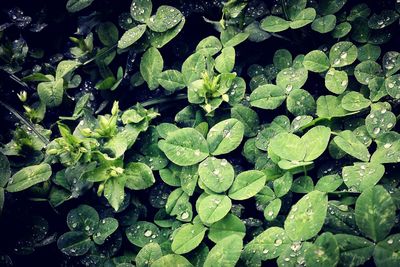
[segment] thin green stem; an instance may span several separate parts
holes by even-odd
[[[187,95],[185,94],[180,94],[173,97],[164,97],[152,99],[144,102],[140,103],[143,107],[147,107],[159,104],[173,101],[177,101],[185,99],[187,99]]]

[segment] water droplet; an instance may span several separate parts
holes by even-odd
[[[150,230],[146,230],[144,234],[144,236],[149,237],[152,235],[152,231]]]

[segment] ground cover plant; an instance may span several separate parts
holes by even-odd
[[[337,0],[231,0],[225,1],[77,0],[59,1],[41,0],[37,1],[2,1],[0,21],[0,225],[0,266],[102,266],[106,267],[233,266],[400,266],[399,189],[400,135],[399,131],[400,105],[399,1]]]

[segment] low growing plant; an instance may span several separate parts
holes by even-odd
[[[23,8],[1,4],[5,15],[0,23],[0,80],[2,127],[0,137],[0,266],[102,266],[106,267],[229,266],[400,266],[399,189],[400,136],[397,121],[400,117],[400,102],[399,1],[296,0],[266,1],[255,0],[203,1],[151,1],[67,0],[65,4],[42,1],[39,8],[27,8],[23,2],[15,1]],[[55,28],[59,34],[50,39]]]

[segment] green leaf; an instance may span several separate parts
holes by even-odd
[[[239,218],[234,215],[230,213],[228,213],[223,219],[211,225],[209,229],[208,238],[212,241],[216,243],[228,236],[235,235],[241,238],[245,236],[246,232],[246,228],[244,224]]]
[[[324,96],[320,96],[317,100],[317,113],[318,117],[323,118],[328,118],[328,119],[336,117],[343,117],[349,115],[350,113],[341,107],[341,98],[339,97],[334,96],[330,95],[326,95]]]
[[[133,19],[140,22],[145,23],[148,18],[150,18],[152,10],[152,1],[150,0],[133,0],[131,4],[130,11],[130,13]]]
[[[220,73],[229,73],[233,70],[235,63],[235,49],[232,47],[227,47],[223,49],[220,55],[215,59],[215,69]]]
[[[192,128],[184,128],[173,132],[167,136],[166,140],[162,140],[158,142],[159,147],[165,154],[169,160],[176,164],[180,166],[189,166],[198,163],[203,160],[209,155],[209,151],[207,142],[201,134],[196,130]]]
[[[123,175],[126,177],[126,181],[125,186],[130,189],[135,190],[142,190],[148,188],[155,183],[155,179],[151,169],[146,164],[138,162],[131,162],[126,165],[125,168]]]
[[[73,60],[63,60],[57,65],[56,74],[55,78],[58,79],[64,78],[64,77],[75,69],[81,64],[77,61]]]
[[[243,246],[243,241],[241,237],[235,235],[231,235],[219,241],[210,251],[208,255],[204,264],[204,267],[223,266],[230,267],[234,267],[238,261],[240,257]]]
[[[305,260],[307,265],[312,267],[317,266],[336,266],[339,261],[339,257],[340,253],[338,243],[333,234],[329,233],[330,232],[325,232],[318,237],[311,248],[306,251],[305,256]]]
[[[366,108],[370,106],[371,105],[371,101],[370,100],[365,98],[362,94],[354,91],[351,91],[343,96],[341,103],[343,108],[348,111],[358,111]]]
[[[276,68],[280,70],[287,68],[289,68],[292,64],[293,61],[291,53],[286,49],[278,49],[274,54],[273,59],[273,63]]]
[[[204,184],[208,188],[217,193],[223,192],[229,189],[233,182],[234,178],[234,170],[231,164],[227,160],[223,159],[218,159],[214,157],[210,157],[205,160],[199,165],[198,172],[200,179]]]
[[[314,114],[316,109],[316,104],[314,99],[310,93],[305,90],[301,89],[293,89],[289,94],[287,98],[287,108],[289,112],[296,116],[306,115],[310,114]]]
[[[185,24],[185,18],[183,17],[181,21],[178,25],[171,29],[161,33],[151,31],[149,32],[150,40],[151,45],[157,48],[161,48],[168,43],[180,33],[183,28]]]
[[[67,216],[67,223],[70,230],[75,231],[83,232],[88,235],[91,235],[97,230],[99,222],[99,215],[95,209],[87,205],[80,205],[75,209],[71,209]]]
[[[343,93],[346,89],[348,85],[348,76],[346,72],[344,71],[339,71],[332,68],[327,72],[327,73],[325,77],[325,86],[328,90],[332,92],[332,93],[339,94]]]
[[[323,14],[324,15],[333,14],[337,12],[346,4],[347,0],[323,0],[319,2],[318,9],[319,13]]]
[[[59,106],[62,102],[63,97],[64,93],[64,89],[63,84],[64,82],[62,78],[60,78],[56,80],[51,82],[42,82],[38,84],[37,89],[38,94],[41,101],[46,104],[47,107],[54,107]]]
[[[297,15],[291,18],[292,20],[290,23],[290,28],[293,29],[297,29],[305,26],[313,22],[316,16],[316,10],[313,8],[306,8],[302,10],[297,14]]]
[[[146,30],[146,25],[142,24],[141,24],[130,29],[124,33],[118,42],[118,48],[123,49],[127,48],[133,44],[141,38]]]
[[[104,243],[107,238],[117,230],[118,226],[118,220],[110,217],[100,220],[97,230],[93,233],[93,240],[96,244],[101,245]]]
[[[369,60],[360,63],[355,67],[354,71],[354,75],[357,81],[362,84],[367,85],[368,85],[371,80],[380,76],[382,71],[381,66],[377,63],[373,61]]]
[[[268,109],[272,110],[275,109],[281,105],[286,98],[285,91],[284,89],[276,85],[271,84],[268,84],[260,86],[253,91],[250,96],[250,102],[251,106],[256,107],[263,109]]]
[[[107,46],[112,46],[118,42],[119,35],[118,28],[111,22],[104,22],[99,25],[97,29],[97,33],[100,40],[103,45]]]
[[[177,90],[182,89],[185,87],[184,77],[183,77],[182,73],[176,70],[167,70],[163,72],[159,76],[158,80],[159,84],[165,89],[169,91],[173,91]]]
[[[10,179],[7,185],[6,190],[9,192],[18,192],[26,189],[34,185],[48,180],[52,173],[51,166],[46,163],[41,163],[43,164],[29,166],[22,169],[13,175]]]
[[[10,164],[7,157],[1,151],[0,154],[0,187],[4,187],[7,183],[10,177],[11,173]]]
[[[394,127],[395,127],[396,121],[396,115],[390,111],[387,111],[385,107],[381,107],[383,108],[375,109],[371,109],[371,110],[370,114],[366,117],[365,121],[365,125],[367,130],[369,134],[372,138],[376,138],[388,132]]]
[[[282,203],[281,199],[277,198],[277,199],[272,200],[266,207],[264,210],[264,218],[268,221],[273,221],[278,215],[282,205]]]
[[[381,241],[388,235],[395,223],[396,217],[396,207],[392,199],[391,195],[387,192],[385,188],[379,185],[365,189],[357,199],[355,209],[355,217],[357,225],[362,232],[368,237],[375,241]]]
[[[250,198],[256,195],[264,186],[266,182],[266,177],[264,173],[260,171],[254,170],[245,171],[240,173],[236,178],[229,190],[229,198],[236,200],[242,200]]]
[[[349,34],[352,28],[352,25],[348,22],[343,22],[341,23],[336,25],[336,26],[332,33],[332,37],[335,38],[342,38]]]
[[[210,195],[201,200],[199,206],[198,211],[201,221],[207,224],[212,224],[219,221],[227,215],[231,208],[232,204],[230,198],[224,195]]]
[[[201,224],[185,224],[177,229],[173,237],[173,240],[171,246],[172,251],[177,254],[184,254],[189,252],[199,246],[203,239],[206,231],[206,228]]]
[[[186,85],[188,85],[197,80],[201,78],[201,75],[204,70],[205,72],[206,66],[206,60],[205,56],[201,53],[194,53],[185,60],[182,65],[182,74],[183,74]]]
[[[110,204],[114,209],[115,211],[119,210],[120,207],[124,200],[124,194],[125,196],[124,189],[126,179],[123,178],[125,177],[112,177],[106,181],[104,188],[104,195]]]
[[[396,74],[391,76],[386,79],[385,80],[385,87],[388,94],[392,97],[398,99],[400,99],[400,74]]]
[[[65,234],[61,235],[57,241],[57,246],[60,250],[60,251],[69,256],[81,256],[87,253],[92,246],[93,244],[90,239],[91,238],[82,232],[70,231],[72,232],[63,233]]]
[[[286,93],[290,93],[292,89],[300,89],[306,82],[308,77],[308,73],[306,69],[302,67],[298,68],[291,67],[280,71],[277,75],[276,80],[276,84],[281,87],[285,89]]]
[[[327,175],[320,178],[315,186],[315,190],[317,190],[323,192],[332,192],[334,191],[342,185],[343,181],[341,177],[337,174],[332,174],[334,175]]]
[[[305,55],[303,62],[303,65],[307,70],[318,73],[323,72],[329,69],[330,65],[329,59],[328,58],[325,53],[319,50],[314,50]]]
[[[180,255],[173,254],[170,254],[166,255],[153,262],[154,263],[150,266],[153,267],[163,267],[170,266],[189,267],[193,267],[193,265],[184,257]]]
[[[288,17],[293,20],[294,16],[295,17],[302,11],[306,8],[307,2],[306,0],[290,0],[286,3],[285,4],[287,5],[287,9]]]
[[[213,56],[218,53],[222,49],[222,45],[220,41],[217,37],[213,36],[208,36],[199,42],[196,48],[196,52],[202,53],[203,55],[208,56]]]
[[[320,17],[314,20],[312,24],[311,23],[311,27],[314,31],[324,34],[322,33],[327,33],[333,31],[336,25],[336,16],[334,15],[325,15],[327,16]]]
[[[400,250],[400,234],[394,234],[389,236],[385,239],[381,241],[376,245],[373,253],[374,259],[376,266],[381,267],[381,266],[394,267],[399,266],[400,262],[399,252]]]
[[[151,243],[155,243],[159,242],[160,239],[161,241],[161,235],[160,231],[156,225],[150,222],[142,221],[138,221],[133,224],[129,227],[127,228],[125,232],[128,239],[133,245],[140,247],[144,247],[146,244]]]
[[[341,132],[333,139],[336,145],[342,150],[353,157],[358,159],[362,161],[369,161],[370,155],[370,154],[366,146],[360,141],[358,139],[352,131],[346,130]]]
[[[149,267],[157,260],[163,256],[163,254],[160,245],[156,243],[148,243],[138,252],[135,258],[135,262],[137,267]]]
[[[306,151],[306,155],[305,156],[304,161],[311,161],[316,159],[320,156],[321,156],[328,146],[328,145],[330,138],[331,132],[330,128],[323,126],[316,126],[311,129],[305,134],[303,135],[301,139],[304,145]]]
[[[212,127],[207,135],[207,141],[209,148],[211,154],[216,156],[217,155],[226,154],[234,150],[239,146],[243,139],[244,133],[244,126],[238,119],[231,118],[218,123]]]
[[[341,41],[343,42],[339,42],[332,46],[329,53],[329,57],[332,67],[343,67],[352,64],[357,58],[358,54],[358,50],[356,46],[352,43],[347,41]]]
[[[343,180],[348,188],[355,188],[356,190],[361,192],[373,186],[378,183],[385,173],[385,169],[383,165],[375,163],[354,163],[354,166],[347,166],[342,169],[342,174],[344,178]]]
[[[339,264],[342,266],[361,266],[371,257],[374,250],[374,243],[362,237],[354,236],[346,234],[336,234],[335,237],[339,246],[340,250],[340,259]]]
[[[381,53],[381,49],[379,46],[370,44],[366,44],[358,48],[358,60],[360,61],[364,61],[369,60],[376,61],[379,57]]]
[[[140,72],[143,78],[147,83],[149,87],[150,91],[156,89],[159,85],[158,79],[161,75],[164,63],[161,53],[159,52],[157,48],[151,47],[144,53],[141,59],[140,64]]]
[[[259,126],[259,118],[257,112],[256,112],[250,108],[239,104],[234,106],[231,109],[231,117],[240,121],[244,126],[244,136],[249,137],[253,137],[257,135],[257,133]]]
[[[290,24],[290,22],[283,19],[279,17],[275,16],[268,16],[262,20],[261,21],[261,29],[262,29],[268,32],[280,32],[285,30],[289,28]]]
[[[378,148],[373,154],[371,158],[371,162],[376,163],[397,163],[399,162],[400,154],[400,140],[397,140],[393,142],[388,142],[383,145],[384,146],[378,147]]]
[[[155,15],[154,15],[147,20],[146,21],[147,24],[150,29],[155,32],[164,32],[174,27],[182,20],[183,16],[181,12],[177,9],[171,6],[165,5],[161,5],[157,10]]]
[[[289,160],[298,161],[302,161],[306,155],[306,151],[304,150],[303,143],[299,137],[293,134],[289,133],[280,133],[271,139],[269,146],[269,148],[273,153],[281,158]]]
[[[263,232],[257,236],[245,246],[241,256],[246,266],[261,266],[261,261],[272,259],[279,257],[286,249],[290,247],[291,242],[286,233],[284,229],[278,227],[270,227]]]
[[[395,22],[399,18],[399,14],[396,11],[392,10],[381,10],[383,11],[379,14],[374,14],[369,18],[368,23],[369,28],[377,30],[382,29],[390,25]]]
[[[66,9],[69,11],[67,12],[73,13],[77,12],[91,5],[94,0],[68,0],[67,4],[66,5]]]
[[[290,190],[292,186],[293,181],[293,177],[291,173],[290,172],[286,172],[283,176],[273,181],[273,187],[276,197],[280,198],[287,194]]]
[[[307,194],[300,199],[297,203],[292,206],[290,211],[285,221],[284,226],[286,232],[289,238],[294,241],[302,241],[307,240],[317,235],[321,229],[324,223],[327,211],[328,203],[328,199],[326,193],[321,192],[317,191],[314,191]]]

